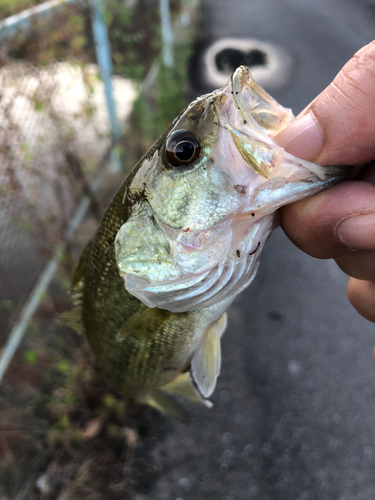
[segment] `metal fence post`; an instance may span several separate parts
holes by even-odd
[[[163,62],[166,67],[171,67],[174,61],[173,50],[173,34],[172,32],[170,15],[169,0],[160,0],[160,5],[161,25],[162,33],[163,55]]]
[[[104,10],[102,0],[90,0],[92,15],[92,25],[95,42],[97,58],[100,69],[101,77],[103,81],[105,91],[105,95],[111,130],[115,143],[119,143],[121,136],[121,130],[117,118],[115,101],[114,99],[111,79],[112,71],[111,54],[108,36],[108,32],[104,17]],[[117,156],[114,159],[118,165],[119,169],[121,168],[119,156]]]

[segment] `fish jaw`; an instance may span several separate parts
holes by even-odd
[[[273,137],[295,120],[292,111],[280,105],[254,82],[248,67],[242,66],[235,71],[227,85],[214,100],[221,125],[213,153],[216,167],[231,179],[235,187],[243,196],[243,205],[240,210],[246,213],[254,213],[257,218],[270,214],[282,206],[312,195],[350,177],[351,167],[328,166],[324,167],[291,155],[273,141]]]
[[[200,272],[187,272],[180,266],[181,273],[179,277],[174,279],[157,281],[130,274],[123,274],[126,289],[149,307],[156,307],[177,313],[210,307],[224,301],[231,302],[237,294],[244,290],[254,280],[259,264],[259,257],[266,242],[274,229],[278,224],[278,216],[274,213],[263,217],[252,223],[244,218],[232,222],[230,229],[230,243],[225,250],[224,256],[220,246],[218,255],[210,269]]]

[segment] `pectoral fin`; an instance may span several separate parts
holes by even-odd
[[[210,326],[201,344],[195,352],[191,362],[191,367],[192,375],[203,397],[207,398],[212,394],[216,385],[217,378],[220,372],[221,362],[221,356],[220,337],[226,327],[227,321],[227,317],[225,313],[217,322]]]
[[[59,320],[63,322],[67,326],[73,329],[80,334],[85,334],[82,318],[82,296],[84,284],[84,276],[89,252],[91,246],[91,242],[89,242],[83,252],[81,256],[73,277],[72,288],[70,293],[74,304],[76,307],[59,315]]]
[[[170,416],[179,420],[186,421],[190,414],[183,407],[171,394],[174,394],[186,397],[196,402],[202,403],[209,408],[213,406],[211,402],[204,399],[195,386],[189,372],[187,372],[177,376],[173,381],[163,386],[159,389],[155,389],[144,398],[142,402],[143,402]]]
[[[171,382],[161,387],[161,390],[169,392],[186,397],[196,402],[201,403],[210,408],[213,406],[211,402],[203,398],[199,391],[195,386],[189,372],[186,372],[179,375]]]
[[[182,406],[172,395],[165,392],[159,389],[155,389],[149,394],[146,397],[142,402],[170,416],[179,420],[184,421],[188,420],[189,414]]]
[[[128,337],[145,338],[155,334],[155,331],[164,325],[170,318],[174,314],[168,311],[155,308],[151,309],[146,307],[141,307],[138,311],[129,318],[122,326],[117,335],[117,340],[122,340]]]
[[[76,307],[69,311],[63,313],[59,315],[58,319],[64,323],[67,326],[73,329],[80,334],[85,334],[82,318],[82,312],[81,307]]]
[[[80,301],[84,284],[84,279],[85,271],[90,250],[91,246],[91,242],[89,242],[82,253],[77,267],[74,273],[72,285],[72,296],[74,301],[78,306],[80,303]]]

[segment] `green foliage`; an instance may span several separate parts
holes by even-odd
[[[188,76],[188,63],[191,52],[191,48],[189,44],[184,44],[180,43],[175,45],[175,62],[172,68],[165,67],[160,57],[157,63],[157,71],[156,80],[150,92],[141,91],[134,104],[132,115],[130,119],[129,136],[126,146],[128,164],[128,168],[132,167],[137,159],[142,156],[145,152],[160,136],[170,124],[173,120],[187,105],[186,91]]]
[[[117,436],[120,430],[120,428],[114,423],[109,423],[107,426],[107,432],[108,436],[112,437],[112,438]]]
[[[31,231],[33,228],[33,222],[30,220],[25,218],[25,217],[20,216],[16,218],[16,219],[22,230],[27,233]]]
[[[69,417],[65,414],[66,415],[62,415],[60,419],[58,421],[56,425],[57,425],[57,427],[64,431],[65,431],[70,428],[71,424]]]
[[[159,71],[156,91],[158,106],[157,118],[159,122],[160,129],[165,129],[173,120],[182,109],[187,105],[186,94],[187,79],[188,77],[187,72],[188,60],[191,54],[190,46],[180,44],[175,47],[176,56],[174,65],[170,68],[166,67],[162,62],[159,65]]]
[[[28,8],[40,2],[33,0],[0,0],[0,17],[1,19]]]
[[[106,394],[103,399],[103,401],[104,405],[108,408],[112,408],[114,405],[116,401],[115,397],[111,394]]]
[[[28,335],[31,336],[33,337],[31,338],[40,338],[42,335],[42,333],[40,329],[38,323],[33,320],[32,319],[29,323],[28,328]]]
[[[40,112],[42,112],[43,111],[45,107],[43,102],[37,99],[35,99],[34,102],[34,107],[35,111]]]
[[[69,369],[69,364],[66,360],[62,360],[58,362],[57,365],[58,370],[62,373],[66,373]]]
[[[38,353],[34,350],[28,350],[23,353],[24,360],[25,360],[27,364],[32,365],[34,365],[36,362],[38,357]]]
[[[11,39],[11,44],[7,45],[8,56],[14,59],[26,60],[37,66],[46,65],[69,58],[76,58],[83,62],[94,62],[94,46],[88,35],[88,26],[90,22],[88,11],[81,6],[66,3],[52,16],[46,16],[36,17],[33,21],[30,28],[26,30],[20,30]],[[0,19],[20,12],[25,9],[42,2],[42,0],[0,0]],[[35,111],[45,111],[45,103],[40,99],[35,99],[34,106]]]
[[[21,143],[19,147],[19,151],[22,156],[23,160],[26,162],[30,162],[34,159],[32,153],[31,153],[29,144],[25,143]],[[40,111],[40,107],[38,110],[35,108],[38,111]]]
[[[14,303],[13,301],[9,299],[6,299],[0,302],[0,309],[11,311],[14,307]]]
[[[141,0],[131,7],[126,2],[115,0],[106,0],[105,5],[105,18],[107,23],[111,49],[112,62],[115,74],[123,75],[136,80],[141,80],[145,77],[148,70],[159,50],[159,40],[158,27],[160,23],[158,8],[158,2],[152,3],[146,2]]]

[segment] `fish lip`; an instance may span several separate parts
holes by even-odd
[[[272,135],[265,129],[263,129],[264,135],[263,134],[262,140],[266,139],[266,142],[270,142],[277,147],[284,151],[284,159],[286,160],[294,158],[300,163],[300,166],[306,169],[316,176],[317,180],[323,181],[327,181],[337,177],[337,182],[344,180],[349,179],[352,171],[352,167],[332,165],[321,166],[306,160],[291,155],[285,151],[282,147],[275,143]],[[255,122],[254,118],[245,103],[242,94],[243,90],[247,87],[256,86],[257,85],[248,67],[243,65],[235,70],[231,76],[231,83],[234,101],[241,114],[251,123]],[[258,129],[262,129],[260,125]]]
[[[230,77],[230,83],[235,105],[242,116],[251,127],[255,129],[261,140],[265,142],[272,143],[277,146],[273,141],[273,137],[264,125],[262,125],[256,120],[244,99],[243,92],[244,90],[248,89],[251,96],[253,90],[257,93],[259,90],[265,94],[269,99],[273,99],[262,89],[260,89],[247,66],[242,65],[237,68]],[[259,106],[259,102],[255,99],[252,103],[253,107],[253,111],[257,110]],[[282,109],[285,109],[276,103],[276,100],[274,103]]]
[[[236,95],[237,95],[235,92],[238,92],[243,89],[245,83],[248,83],[249,79],[253,80],[251,73],[248,67],[247,66],[241,65],[232,73],[231,77],[231,81],[234,93]],[[246,82],[244,81],[243,81],[245,78]]]
[[[242,92],[244,90],[245,86],[255,82],[248,67],[243,65],[235,70],[231,76],[230,80],[232,88],[233,96],[237,107],[247,120],[251,122],[254,120],[244,102],[243,103]]]

